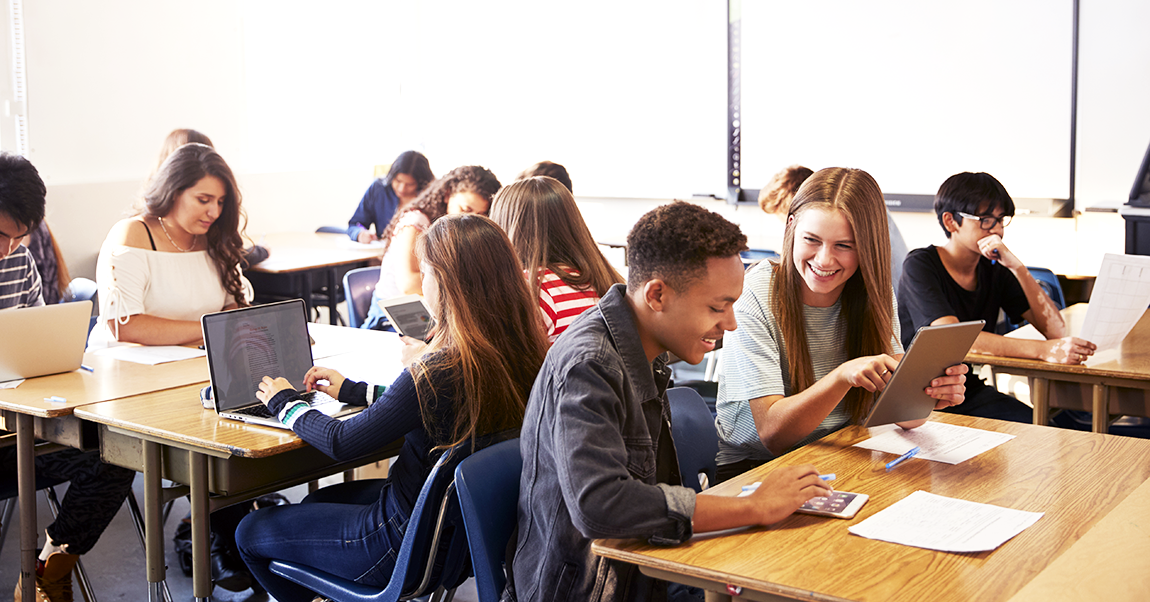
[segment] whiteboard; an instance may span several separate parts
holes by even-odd
[[[933,195],[948,176],[964,171],[987,171],[999,179],[1014,198],[1069,198],[1072,7],[1071,0],[953,0],[926,2],[905,0],[789,2],[746,0],[742,1],[742,128],[743,188],[760,188],[781,168],[796,162],[815,169],[831,166],[857,167],[872,173],[885,193]]]

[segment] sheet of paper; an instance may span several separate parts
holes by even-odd
[[[389,362],[381,362],[378,357],[366,354],[356,353],[347,353],[339,355],[331,356],[315,360],[315,365],[333,369],[347,378],[358,381],[368,382],[374,385],[391,385],[402,371],[402,366],[399,361]]]
[[[116,346],[96,351],[96,354],[120,360],[149,365],[153,365],[205,356],[204,350],[180,346],[134,346]]]
[[[1099,351],[1117,347],[1143,315],[1150,302],[1150,256],[1106,254],[1092,292],[1086,318],[1079,336],[1096,344]]]
[[[864,537],[898,544],[940,551],[966,553],[993,550],[1034,524],[1044,513],[1023,511],[940,496],[924,491],[917,491],[858,524],[847,528],[850,533]]]
[[[958,464],[1013,439],[1015,435],[983,430],[937,422],[928,422],[915,429],[905,430],[895,425],[889,425],[870,430],[872,437],[856,444],[856,447],[900,455],[917,446],[921,451],[909,461],[920,459],[936,461],[951,464]]]
[[[0,389],[14,389],[24,382],[25,379],[17,379],[9,381],[0,382]]]
[[[360,250],[375,249],[383,249],[385,246],[385,241],[377,240],[370,243],[360,243],[345,237],[345,238],[340,239],[337,245],[340,248]]]

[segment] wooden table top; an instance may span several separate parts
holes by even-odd
[[[91,353],[85,353],[83,363],[95,370],[91,373],[82,370],[28,379],[15,389],[0,389],[0,408],[44,418],[53,418],[72,414],[76,407],[92,403],[116,399],[189,384],[206,382],[209,378],[206,359],[202,357],[155,365],[148,365],[119,360]],[[48,402],[44,398],[54,396],[66,398],[66,403]]]
[[[267,457],[307,445],[291,431],[256,425],[221,418],[212,410],[204,409],[200,404],[199,393],[202,383],[120,399],[82,406],[75,409],[75,415],[82,419],[119,428],[153,438],[210,451],[221,452],[234,456],[256,458]]]
[[[1148,529],[1145,517],[1150,514],[1145,484],[1150,476],[1150,441],[936,413],[931,420],[1014,434],[1018,437],[959,465],[912,459],[888,474],[882,466],[895,456],[850,446],[870,436],[863,427],[849,427],[707,491],[712,495],[736,495],[742,487],[779,466],[811,463],[824,473],[836,473],[835,489],[870,494],[870,500],[853,520],[845,520],[796,514],[769,528],[754,528],[716,537],[698,537],[678,547],[656,547],[639,540],[601,540],[594,543],[594,552],[616,559],[720,583],[807,600],[1007,600],[1081,541],[1086,542],[1076,556],[1089,556],[1093,549],[1084,537],[1118,507],[1123,520],[1140,520],[1140,532],[1111,525],[1109,533],[1141,541]],[[1021,510],[1046,513],[1038,522],[994,551],[974,554],[945,553],[862,538],[848,533],[847,529],[918,490]],[[1104,567],[1108,591],[1119,598],[1127,573]],[[1144,575],[1150,574],[1150,555],[1129,559]],[[1127,549],[1122,540],[1106,539],[1115,550]],[[1133,509],[1122,505],[1129,497]]]
[[[1117,349],[1100,352],[1082,365],[1055,364],[1036,360],[995,356],[971,353],[964,358],[968,362],[1011,368],[1029,369],[1061,374],[1073,374],[1150,381],[1150,310],[1148,310],[1130,332]],[[1076,304],[1061,311],[1073,334],[1080,334],[1089,304]],[[1023,328],[1033,329],[1032,324]]]
[[[271,273],[288,273],[356,263],[380,257],[383,250],[380,246],[361,245],[349,239],[346,235],[330,233],[297,232],[295,233],[270,233],[263,237],[260,244],[269,249],[269,257],[248,270]]]

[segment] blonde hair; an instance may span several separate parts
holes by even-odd
[[[787,213],[794,196],[804,181],[814,173],[811,169],[797,164],[788,167],[775,174],[766,187],[760,190],[758,201],[761,209],[768,214],[783,214]]]

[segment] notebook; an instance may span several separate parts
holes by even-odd
[[[296,386],[302,386],[303,377],[313,364],[305,307],[301,299],[286,301],[203,315],[201,322],[211,381],[211,394],[217,414],[225,418],[282,429],[287,429],[255,396],[263,376],[285,377]],[[304,393],[304,399],[314,408],[329,416],[340,418],[358,412],[363,407],[343,404],[321,392]]]
[[[81,301],[0,311],[0,331],[6,344],[0,346],[0,382],[72,371],[79,369],[82,363],[93,305],[89,299]]]
[[[936,403],[935,399],[925,394],[924,390],[934,378],[943,375],[947,367],[961,363],[986,323],[982,320],[935,326],[926,326],[919,329],[887,385],[879,396],[863,426],[869,427],[928,418]],[[977,375],[967,374],[966,378],[977,378]]]

